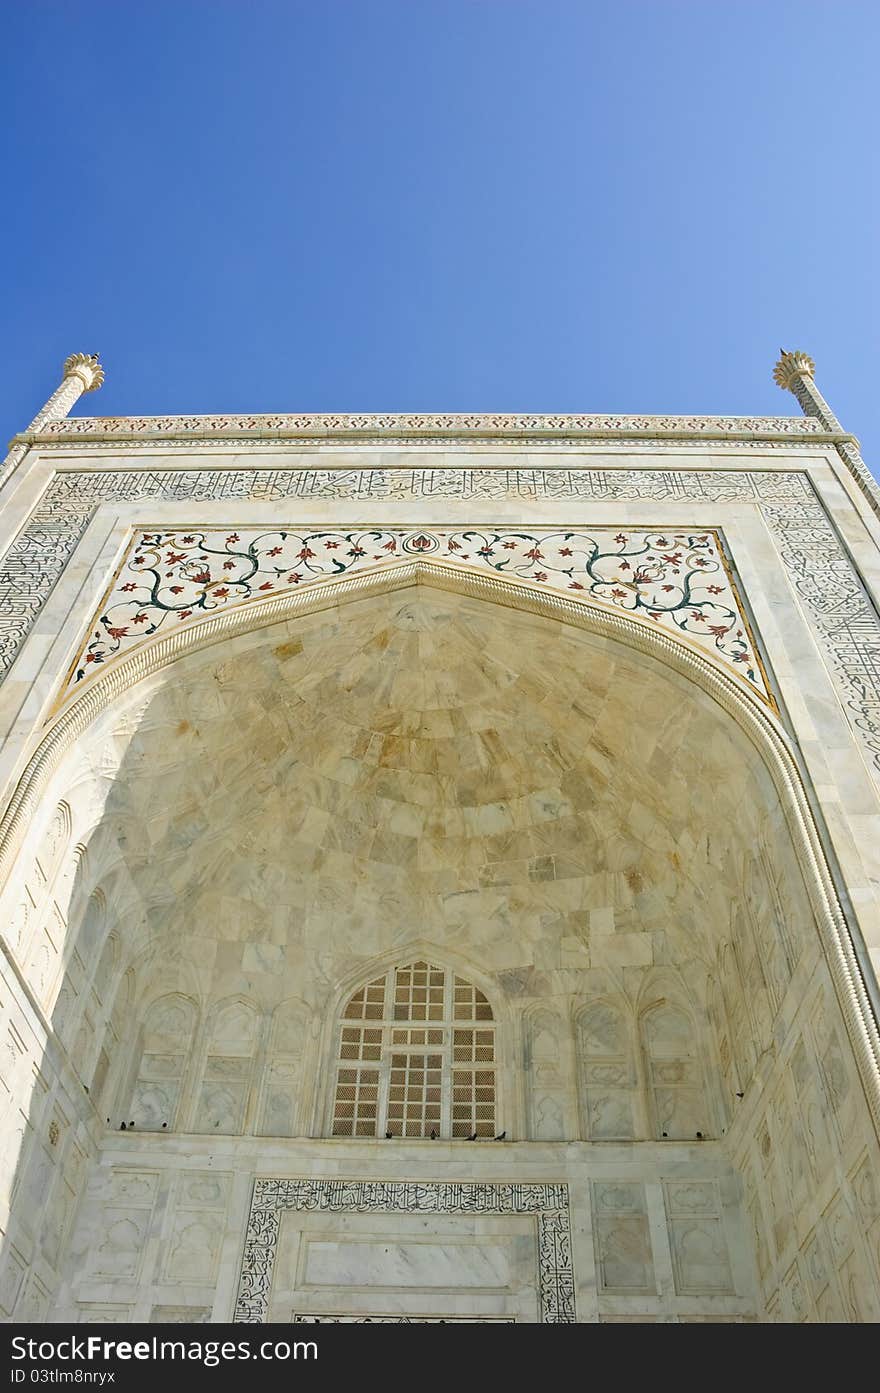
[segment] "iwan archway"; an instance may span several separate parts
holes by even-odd
[[[223,626],[213,619],[120,661],[63,710],[22,777],[3,845],[28,900],[4,906],[12,957],[48,1033],[40,1079],[14,1078],[23,1114],[37,1115],[38,1091],[76,1084],[94,1106],[89,1151],[73,1162],[92,1175],[89,1198],[76,1214],[49,1206],[32,1254],[58,1316],[79,1319],[352,1319],[773,1319],[782,1285],[806,1281],[823,1319],[874,1319],[880,1313],[870,1244],[876,1240],[876,1032],[793,756],[774,716],[704,656],[631,620],[454,567],[415,563],[326,585]],[[60,1100],[49,1134],[23,1122],[11,1204],[33,1205],[55,1148],[68,1145]],[[543,1253],[557,1240],[569,1246],[552,1283]],[[254,1272],[266,1272],[265,1234],[271,1233],[272,1279],[254,1298]],[[492,1132],[477,1125],[492,1077]],[[476,1141],[453,1123],[467,1104]]]

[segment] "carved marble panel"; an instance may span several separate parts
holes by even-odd
[[[655,1289],[653,1258],[644,1185],[640,1183],[619,1181],[592,1182],[591,1190],[597,1263],[600,1291],[629,1294],[653,1293]]]
[[[91,1276],[119,1279],[135,1279],[139,1272],[150,1221],[150,1211],[107,1207],[103,1212],[103,1232],[100,1240],[89,1255],[88,1270]]]
[[[477,1215],[510,1214],[533,1214],[537,1225],[538,1281],[541,1320],[545,1323],[573,1323],[576,1319],[567,1186],[563,1184],[514,1184],[371,1181],[277,1180],[257,1179],[254,1188],[234,1318],[238,1323],[260,1323],[265,1321],[277,1250],[280,1213],[286,1209],[340,1213],[468,1214]]]
[[[694,1181],[666,1182],[663,1187],[672,1255],[676,1293],[683,1294],[732,1293],[734,1289],[717,1185],[714,1181]]]

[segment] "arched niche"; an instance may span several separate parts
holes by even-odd
[[[635,1022],[631,1004],[623,998],[599,997],[577,1008],[574,1020],[578,1065],[578,1088],[582,1137],[592,1141],[629,1141],[645,1136],[644,1105],[637,1062]]]
[[[179,1120],[183,1101],[184,1086],[198,1020],[198,1010],[195,1002],[179,993],[167,993],[148,1003],[141,1013],[135,1048],[131,1082],[121,1101],[121,1120],[144,1130],[174,1130]]]
[[[343,992],[408,956],[417,938],[449,964],[473,962],[505,1032],[498,1063],[516,1134],[528,1134],[513,1032],[552,1012],[572,1060],[591,992],[585,974],[600,969],[617,978],[630,1015],[630,1045],[616,1053],[580,1053],[605,1065],[635,1058],[645,1077],[693,1058],[667,1049],[682,1033],[664,1011],[683,1011],[700,1040],[711,1038],[709,984],[716,973],[738,1063],[767,1107],[799,1039],[776,1041],[765,1012],[750,1014],[747,976],[757,931],[736,911],[745,893],[744,869],[756,843],[769,859],[777,923],[813,953],[823,996],[805,1030],[834,1127],[875,1145],[865,1101],[876,1104],[875,1037],[852,947],[791,751],[777,722],[708,663],[616,617],[596,617],[490,582],[431,574],[387,577],[313,594],[286,617],[246,632],[205,628],[101,677],[57,720],[33,755],[0,831],[3,862],[29,850],[29,826],[44,799],[55,807],[84,770],[98,771],[107,799],[91,823],[106,838],[119,828],[117,861],[132,907],[120,945],[120,972],[139,962],[140,1003],[198,984],[202,1002],[180,1118],[205,1131],[221,1122],[216,1106],[200,1118],[205,1083],[225,1087],[236,1128],[260,1128],[264,1068],[278,1004],[294,995],[309,1018],[333,1023]],[[237,1001],[253,1024],[234,1048],[214,1033],[210,1011],[224,1001]],[[687,1004],[645,981],[658,968],[695,985]],[[739,1158],[757,1138],[738,1133],[736,1103],[726,1100]],[[333,1060],[326,1023],[316,1064],[326,1072]],[[591,1121],[581,1128],[588,1141],[626,1141],[597,1135]],[[326,1119],[312,1115],[311,1135],[325,1135]],[[633,1123],[634,1140],[663,1132]],[[812,1165],[828,1165],[819,1140]]]

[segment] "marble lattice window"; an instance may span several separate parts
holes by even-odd
[[[374,1137],[391,1133],[395,1138],[451,1137],[494,1137],[496,1124],[496,1056],[495,1025],[490,1004],[480,990],[448,969],[422,961],[392,968],[357,991],[346,1005],[338,1031],[338,1062],[332,1122],[332,1135]]]

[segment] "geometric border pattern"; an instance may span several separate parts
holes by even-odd
[[[537,1225],[539,1310],[541,1323],[576,1323],[576,1312],[569,1211],[569,1193],[567,1184],[537,1184],[419,1181],[370,1181],[260,1178],[255,1180],[243,1255],[233,1323],[265,1323],[268,1308],[282,1211],[349,1213],[471,1214],[487,1215],[534,1214]]]

